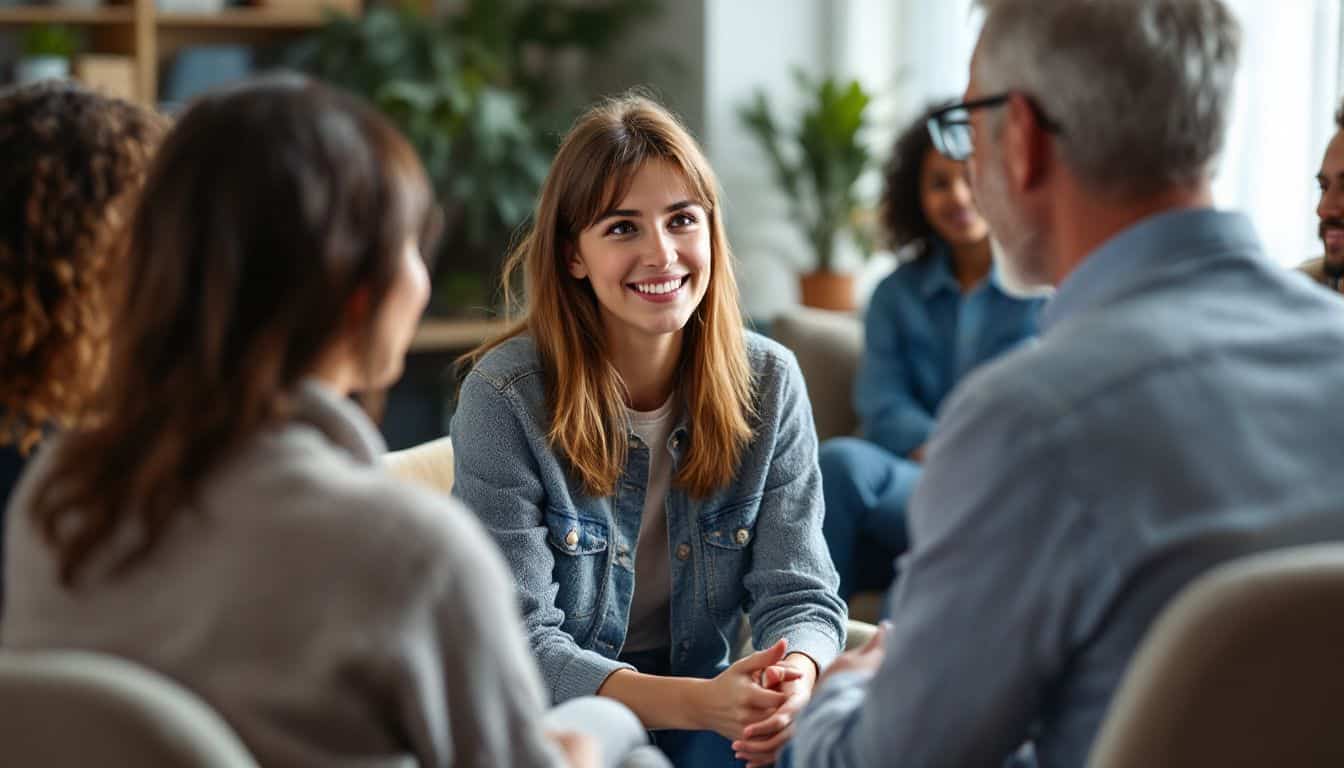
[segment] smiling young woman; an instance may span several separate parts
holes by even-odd
[[[451,429],[456,452],[456,494],[479,513],[507,555],[518,583],[532,645],[556,701],[595,692],[629,704],[677,765],[735,765],[735,754],[758,766],[774,762],[791,735],[792,717],[809,697],[818,666],[825,666],[843,644],[845,612],[821,532],[821,488],[810,409],[796,363],[784,348],[743,329],[715,177],[694,139],[663,108],[644,98],[626,97],[597,106],[580,118],[564,140],[543,188],[531,232],[512,255],[506,274],[522,270],[527,308],[517,327],[471,354]],[[729,659],[744,610],[750,619],[756,653],[730,666]]]

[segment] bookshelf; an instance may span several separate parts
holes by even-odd
[[[159,11],[154,0],[129,0],[123,3],[88,9],[43,5],[0,6],[0,29],[18,29],[35,24],[61,24],[82,29],[85,41],[84,53],[111,54],[129,57],[133,68],[134,99],[151,107],[157,103],[159,72],[163,65],[177,50],[193,44],[226,42],[253,45],[289,38],[322,25],[327,8],[350,13],[359,13],[362,0],[275,0],[267,4],[227,7],[219,11],[196,13]]]

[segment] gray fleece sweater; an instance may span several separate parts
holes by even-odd
[[[61,441],[50,440],[21,481],[9,506],[3,620],[0,644],[9,649],[80,649],[116,654],[168,675],[214,705],[264,765],[360,767],[403,765],[411,758],[426,766],[540,766],[560,763],[539,729],[545,703],[538,673],[523,639],[512,583],[490,539],[467,511],[446,497],[396,482],[377,465],[385,446],[361,410],[311,382],[301,387],[297,419],[257,437],[242,455],[213,472],[195,513],[180,516],[150,558],[118,581],[102,576],[125,538],[104,549],[74,592],[62,590],[55,579],[55,561],[30,524],[30,503]]]

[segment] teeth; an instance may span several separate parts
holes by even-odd
[[[636,284],[635,287],[639,292],[647,294],[665,294],[676,290],[681,285],[681,278],[671,280],[659,283],[645,284]]]

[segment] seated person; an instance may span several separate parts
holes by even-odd
[[[893,579],[893,560],[907,549],[905,508],[919,476],[924,449],[943,399],[968,372],[1035,334],[1041,300],[1019,298],[1005,292],[992,268],[990,229],[975,206],[964,163],[948,159],[934,150],[926,128],[927,112],[909,124],[895,142],[885,175],[881,217],[892,247],[915,254],[879,284],[872,296],[865,320],[865,346],[853,397],[862,424],[863,438],[844,437],[829,439],[819,449],[825,501],[824,533],[840,578],[840,595],[847,599],[857,590],[886,589]]]
[[[581,117],[563,141],[542,189],[531,232],[514,252],[506,273],[522,269],[528,309],[519,325],[476,351],[450,427],[456,454],[454,492],[480,514],[513,567],[533,648],[555,701],[597,693],[629,705],[678,767],[774,763],[816,676],[844,644],[846,613],[821,533],[822,504],[814,427],[798,364],[784,347],[744,330],[715,177],[697,143],[667,111],[645,98],[627,97],[600,104]],[[729,666],[744,610],[749,616],[755,653]]]
[[[1336,131],[1325,151],[1317,178],[1320,189],[1320,196],[1316,212],[1319,220],[1318,233],[1324,247],[1323,256],[1303,262],[1298,268],[1318,283],[1336,292],[1344,290],[1341,280],[1344,276],[1344,103],[1334,115]]]
[[[1333,397],[1344,376],[1344,316],[1338,299],[1275,266],[1246,215],[1214,210],[1211,178],[1230,120],[1241,34],[1234,15],[1222,0],[1131,0],[1100,2],[988,1],[964,103],[934,118],[938,147],[970,163],[977,198],[1003,246],[997,268],[1014,284],[1053,284],[1058,290],[1042,312],[1040,338],[973,372],[947,400],[909,511],[911,542],[892,601],[892,625],[872,647],[837,659],[796,724],[794,758],[806,766],[997,766],[1029,739],[1040,768],[1082,767],[1137,647],[1160,612],[1194,578],[1229,559],[1280,547],[1344,539],[1344,517],[1335,483],[1344,418]]]
[[[123,265],[111,247],[117,240],[166,123],[150,111],[130,103],[102,96],[65,81],[50,80],[0,91],[0,512],[4,507],[27,459],[47,431],[76,423],[102,379],[108,326],[105,291]]]
[[[542,728],[546,696],[522,635],[506,568],[474,517],[446,496],[397,482],[381,469],[379,433],[346,394],[394,382],[429,292],[421,240],[434,216],[430,188],[413,149],[380,114],[350,96],[298,77],[275,77],[208,96],[188,109],[165,141],[129,229],[127,278],[115,316],[106,391],[94,422],[49,439],[27,470],[10,502],[4,649],[77,649],[119,655],[173,678],[214,706],[265,766],[383,766],[413,759],[423,766],[596,764],[589,738],[548,739]],[[619,717],[587,726],[624,729],[632,746],[646,739],[630,712],[605,706]]]

